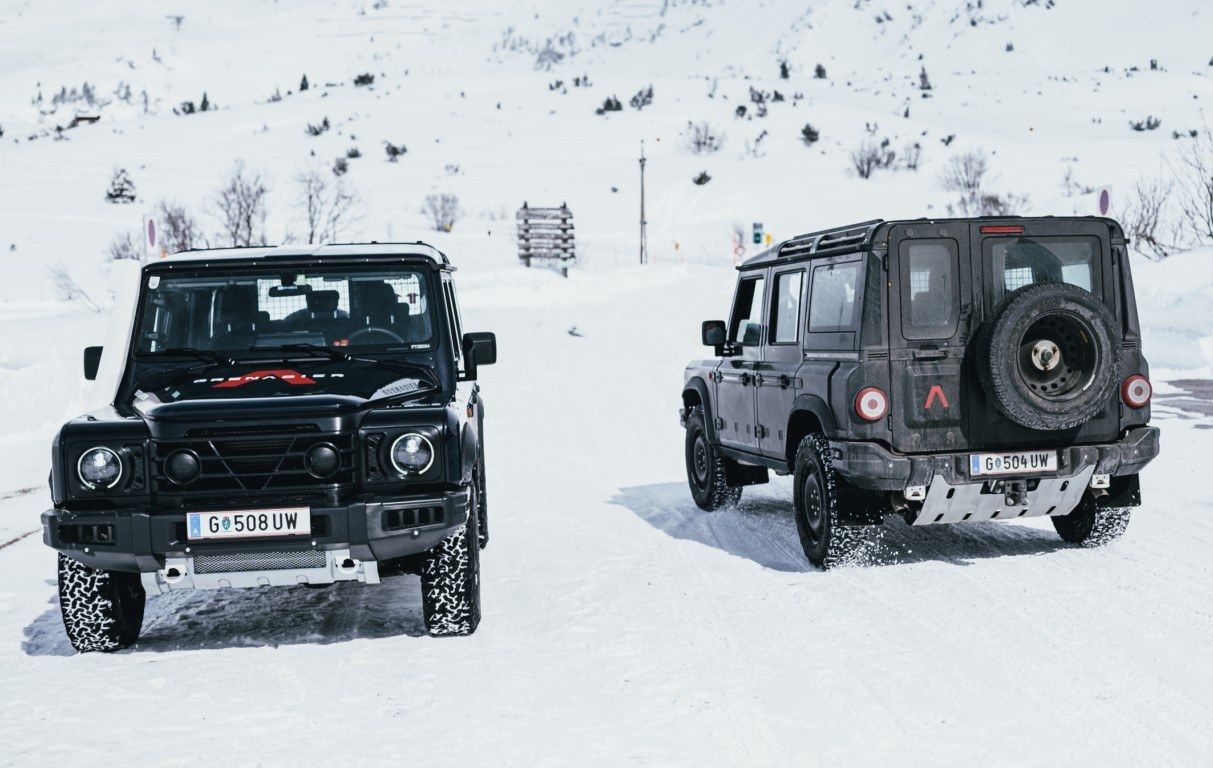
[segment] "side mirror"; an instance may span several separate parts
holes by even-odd
[[[462,347],[467,379],[475,379],[477,370],[480,365],[487,365],[494,364],[497,360],[497,351],[495,334],[490,332],[472,332],[463,334]]]
[[[83,355],[83,363],[85,379],[91,381],[96,380],[103,349],[101,346],[93,346],[84,348]]]
[[[702,322],[701,331],[701,336],[702,342],[705,346],[720,347],[726,343],[727,337],[726,325],[724,321],[718,320],[710,320]]]

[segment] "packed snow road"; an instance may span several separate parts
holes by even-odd
[[[732,275],[727,269],[656,267],[571,279],[461,274],[469,328],[498,332],[502,362],[484,373],[492,540],[483,557],[484,622],[470,639],[424,637],[416,577],[398,577],[376,587],[183,593],[151,598],[139,646],[113,656],[71,654],[55,605],[54,554],[33,534],[0,548],[0,764],[315,765],[366,759],[423,765],[1206,764],[1213,758],[1213,578],[1210,553],[1213,507],[1200,485],[1213,419],[1200,383],[1159,400],[1154,417],[1163,430],[1163,454],[1142,478],[1146,501],[1120,542],[1094,552],[1068,547],[1044,524],[989,523],[913,529],[891,522],[873,567],[816,572],[799,552],[785,479],[746,491],[740,508],[709,514],[696,509],[685,486],[677,398],[684,362],[697,353],[698,321],[722,314]],[[3,543],[33,528],[46,499],[38,478],[3,478]]]

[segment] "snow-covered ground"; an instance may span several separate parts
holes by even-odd
[[[786,480],[748,491],[739,510],[700,513],[685,488],[677,400],[684,362],[699,355],[698,321],[724,315],[731,288],[730,227],[761,220],[775,237],[863,218],[941,214],[951,197],[936,181],[948,157],[980,146],[992,151],[1000,191],[1029,195],[1028,213],[1094,213],[1092,195],[1062,190],[1067,165],[1082,185],[1112,187],[1114,203],[1139,176],[1153,177],[1213,93],[1208,45],[1213,17],[1202,3],[863,2],[790,3],[548,2],[513,10],[501,3],[182,1],[173,3],[12,2],[0,18],[0,532],[0,764],[316,765],[367,758],[445,764],[1206,764],[1213,760],[1213,525],[1198,462],[1213,449],[1213,391],[1196,380],[1213,376],[1213,248],[1134,264],[1147,354],[1154,367],[1164,454],[1143,475],[1145,502],[1122,541],[1099,552],[1070,549],[1045,525],[997,523],[918,529],[890,525],[876,566],[822,573],[808,567],[796,541]],[[363,151],[346,177],[362,198],[362,220],[350,238],[432,240],[457,262],[468,328],[497,331],[502,362],[484,371],[493,540],[483,559],[485,621],[471,639],[425,638],[415,577],[371,587],[180,594],[150,599],[141,644],[117,656],[72,656],[55,606],[54,557],[36,534],[54,429],[84,407],[79,349],[104,337],[105,314],[59,300],[45,270],[61,261],[99,304],[105,305],[105,245],[163,197],[184,202],[214,231],[209,198],[237,158],[271,179],[271,235],[298,230],[293,176],[312,161],[326,167],[353,145]],[[567,279],[514,265],[512,213],[523,201],[572,207],[585,263]],[[922,167],[856,178],[846,155],[868,136],[923,144]],[[97,123],[52,134],[77,111],[30,103],[87,80],[110,101]],[[449,235],[426,232],[419,205],[434,190],[457,192],[467,214]],[[647,147],[651,266],[635,267],[638,142]],[[709,120],[726,135],[720,153],[692,156],[680,137],[688,120]],[[110,206],[101,196],[116,166],[131,171],[141,202]],[[735,118],[751,87],[785,94],[762,119]],[[206,91],[219,111],[177,117],[171,107]],[[638,113],[626,101],[652,82],[655,101]],[[599,117],[593,110],[614,93],[625,111]],[[386,162],[384,140],[409,147],[399,163]],[[810,149],[798,137],[806,121],[822,132]],[[1157,131],[1130,131],[1147,114],[1163,118]],[[303,129],[327,116],[333,129],[315,138]],[[113,98],[119,83],[132,85],[132,105]],[[933,85],[928,99],[916,88],[924,66]],[[373,87],[351,85],[362,71],[377,75]],[[288,95],[306,72],[314,88]],[[766,130],[759,157],[745,151]]]

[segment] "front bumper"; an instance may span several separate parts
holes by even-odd
[[[902,491],[911,486],[928,486],[938,476],[952,486],[986,481],[988,477],[971,477],[969,470],[969,457],[974,451],[920,455],[900,454],[875,443],[865,442],[830,441],[834,470],[852,485],[868,490]],[[1120,440],[1111,443],[1065,447],[1059,450],[1059,469],[1049,477],[1060,478],[1076,477],[1091,468],[1091,474],[1104,474],[1116,477],[1135,475],[1159,453],[1159,431],[1157,427],[1145,426],[1128,430]]]
[[[325,567],[337,574],[346,558],[363,563],[393,559],[430,550],[468,520],[469,491],[464,486],[438,494],[386,498],[372,497],[342,505],[311,506],[312,535],[308,537],[271,537],[245,540],[203,541],[187,539],[185,510],[135,509],[107,512],[75,512],[59,509],[48,510],[42,514],[43,540],[47,545],[91,567],[107,570],[149,573],[165,570],[166,563],[206,557],[319,552],[325,552]],[[441,510],[441,517],[404,514],[403,510]],[[435,520],[423,524],[407,525],[414,517]]]

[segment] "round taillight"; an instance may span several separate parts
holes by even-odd
[[[1124,380],[1121,389],[1122,398],[1125,404],[1136,409],[1142,408],[1149,404],[1152,394],[1152,387],[1148,379],[1141,375],[1132,375]]]
[[[854,405],[856,413],[863,421],[874,422],[881,420],[888,412],[889,404],[887,393],[875,387],[868,387],[859,391],[855,398]]]

